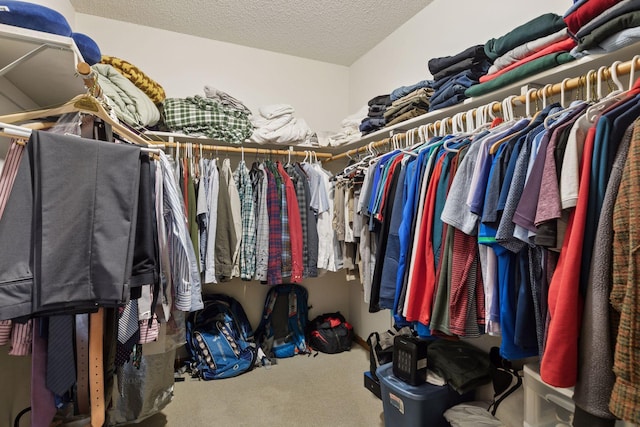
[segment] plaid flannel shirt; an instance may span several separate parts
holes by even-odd
[[[234,180],[238,189],[241,203],[242,235],[240,250],[240,276],[242,280],[251,280],[255,274],[256,258],[256,223],[254,199],[252,184],[249,172],[243,159],[234,172]]]
[[[251,136],[254,128],[249,119],[248,114],[224,106],[217,101],[197,95],[193,97],[181,98],[167,98],[163,103],[162,109],[165,125],[173,131],[182,131],[188,134],[202,134],[210,138],[239,144]]]
[[[298,206],[302,231],[302,253],[303,273],[303,277],[309,277],[309,269],[308,265],[309,261],[309,254],[308,223],[307,225],[308,217],[308,205],[304,185],[303,177],[301,177],[299,173],[292,164],[287,164],[284,168],[291,179],[295,190]]]
[[[269,255],[267,273],[267,284],[273,285],[282,283],[282,276],[281,272],[282,260],[282,225],[280,215],[281,202],[278,197],[277,184],[274,176],[268,168],[264,168],[267,176],[268,183],[267,198],[267,207],[269,218]]]

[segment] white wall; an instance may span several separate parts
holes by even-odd
[[[227,92],[242,101],[254,112],[262,105],[282,103],[291,104],[296,110],[296,117],[305,119],[313,130],[339,130],[341,120],[348,115],[348,71],[347,67],[232,44],[78,13],[76,17],[77,31],[84,32],[95,40],[103,53],[129,61],[163,86],[169,97],[185,97],[197,94],[204,95],[203,90],[206,83]]]
[[[533,2],[522,0],[507,1],[501,0],[435,0],[401,27],[356,61],[349,69],[349,111],[355,111],[376,95],[389,93],[395,88],[431,78],[427,64],[430,58],[454,55],[470,47],[504,35],[518,26],[542,14],[551,12],[561,15],[572,5],[571,1],[540,0]],[[385,330],[393,323],[388,310],[374,315],[368,313],[368,305],[363,302],[358,291],[352,289],[350,295],[351,303],[350,314],[357,325],[362,338],[367,338],[365,332]]]
[[[427,64],[430,58],[454,55],[469,47],[485,43],[488,39],[500,37],[520,25],[544,13],[552,12],[561,15],[571,6],[572,1],[542,0],[533,1],[521,0],[435,0],[405,24],[360,58],[350,67],[349,78],[349,109],[354,111],[375,96],[389,93],[395,88],[431,78]]]

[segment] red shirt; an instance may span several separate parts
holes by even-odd
[[[580,28],[609,8],[619,2],[621,0],[589,0],[583,4],[577,9],[567,16],[563,18],[569,30],[574,34],[576,34]]]
[[[586,138],[581,161],[581,172],[577,204],[568,221],[567,230],[557,266],[549,286],[548,299],[549,322],[545,350],[541,358],[540,374],[543,381],[553,386],[560,387],[573,387],[577,379],[578,339],[581,325],[583,306],[583,301],[579,291],[579,284],[585,224],[588,204],[591,161],[594,147],[595,127],[591,127],[588,131]]]
[[[302,229],[299,206],[293,183],[291,179],[284,169],[281,163],[277,162],[277,167],[284,181],[285,187],[285,193],[287,204],[287,210],[291,251],[292,268],[290,281],[293,283],[301,283],[303,276],[303,242]]]
[[[420,234],[418,239],[416,255],[414,263],[413,274],[410,286],[410,294],[407,299],[407,321],[418,321],[426,326],[430,323],[436,286],[436,269],[432,243],[435,199],[438,182],[442,171],[442,167],[445,156],[441,157],[437,162],[428,183],[424,184],[428,186],[423,209],[423,214],[419,230]]]

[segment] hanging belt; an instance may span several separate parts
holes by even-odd
[[[104,309],[100,307],[97,312],[90,315],[89,344],[89,373],[90,379],[89,383],[90,389],[91,427],[102,427],[105,421],[104,381],[103,354],[104,313]]]
[[[77,314],[75,317],[76,341],[76,355],[77,387],[77,399],[78,409],[80,414],[90,414],[89,383],[89,314]]]

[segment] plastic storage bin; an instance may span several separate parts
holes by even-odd
[[[575,405],[572,399],[573,395],[573,388],[560,388],[552,386],[543,382],[540,376],[538,366],[528,364],[524,366],[524,427],[571,427],[575,408]],[[618,420],[615,424],[616,427],[631,427],[633,424]]]
[[[364,372],[364,384],[365,388],[372,392],[376,397],[381,398],[381,394],[380,385],[379,381],[376,380],[371,373],[372,372],[366,371],[368,372]]]
[[[554,387],[543,382],[539,374],[537,365],[524,365],[524,398],[525,404],[524,427],[558,427],[571,426],[573,417],[574,408],[574,404],[572,400],[573,389],[569,388],[560,388]]]
[[[462,396],[448,386],[438,386],[427,383],[416,386],[408,384],[394,376],[392,362],[380,366],[375,372],[380,380],[381,392],[381,398],[383,402],[384,420],[386,427],[448,427],[449,425],[443,416],[444,411],[450,407],[464,400],[470,400],[468,395]]]

